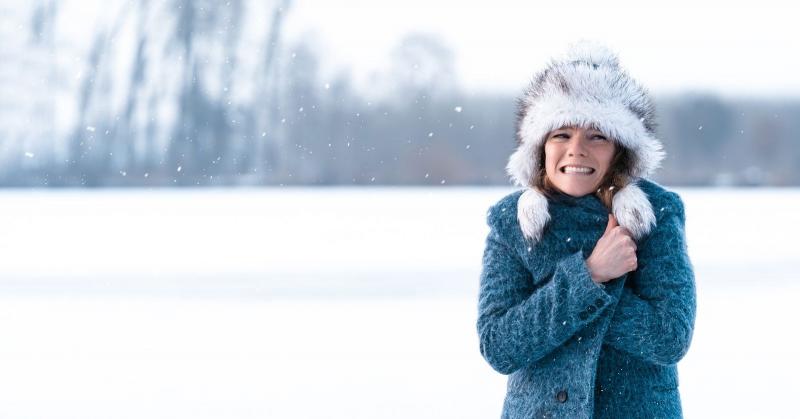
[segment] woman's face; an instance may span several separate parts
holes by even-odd
[[[549,132],[545,144],[545,164],[546,174],[551,183],[562,192],[575,197],[579,197],[596,191],[609,168],[615,151],[615,145],[612,140],[599,131],[590,128],[572,127],[565,127]]]

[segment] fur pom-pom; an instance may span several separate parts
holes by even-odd
[[[582,40],[570,45],[569,49],[566,55],[567,60],[571,62],[577,61],[586,63],[592,65],[596,68],[599,66],[606,66],[614,68],[619,68],[619,60],[617,54],[604,45],[596,42],[586,40]]]
[[[548,209],[548,203],[546,197],[540,192],[534,188],[528,188],[519,196],[517,207],[517,215],[520,227],[525,238],[535,243],[540,240],[545,226],[550,221],[550,215]]]
[[[619,190],[614,196],[612,200],[612,210],[620,226],[624,227],[630,231],[635,240],[639,240],[650,232],[652,226],[656,226],[656,218],[653,211],[652,206],[645,193],[634,182]]]

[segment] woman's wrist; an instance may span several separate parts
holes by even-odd
[[[592,281],[598,284],[602,284],[605,280],[597,274],[596,274],[594,269],[590,260],[590,258],[585,259],[587,270],[589,271]]]

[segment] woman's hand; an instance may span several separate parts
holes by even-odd
[[[619,226],[613,214],[609,214],[609,220],[604,234],[598,241],[592,253],[586,261],[594,282],[603,283],[637,269],[636,245],[629,231],[624,227]]]

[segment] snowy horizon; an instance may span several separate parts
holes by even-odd
[[[0,416],[18,418],[292,418],[474,418],[499,417],[507,378],[493,370],[480,356],[476,327],[478,286],[488,207],[513,188],[275,188],[236,190],[0,190],[0,220],[5,220],[0,242],[4,257],[0,270],[0,334],[5,338],[0,353]],[[791,242],[800,232],[794,220],[800,208],[799,188],[668,188],[681,194],[686,208],[687,243],[697,282],[698,308],[693,344],[678,369],[685,418],[791,418],[794,411],[788,402],[799,389],[795,377],[800,373],[792,322],[798,315],[797,249]],[[765,204],[770,207],[769,217],[761,217]]]

